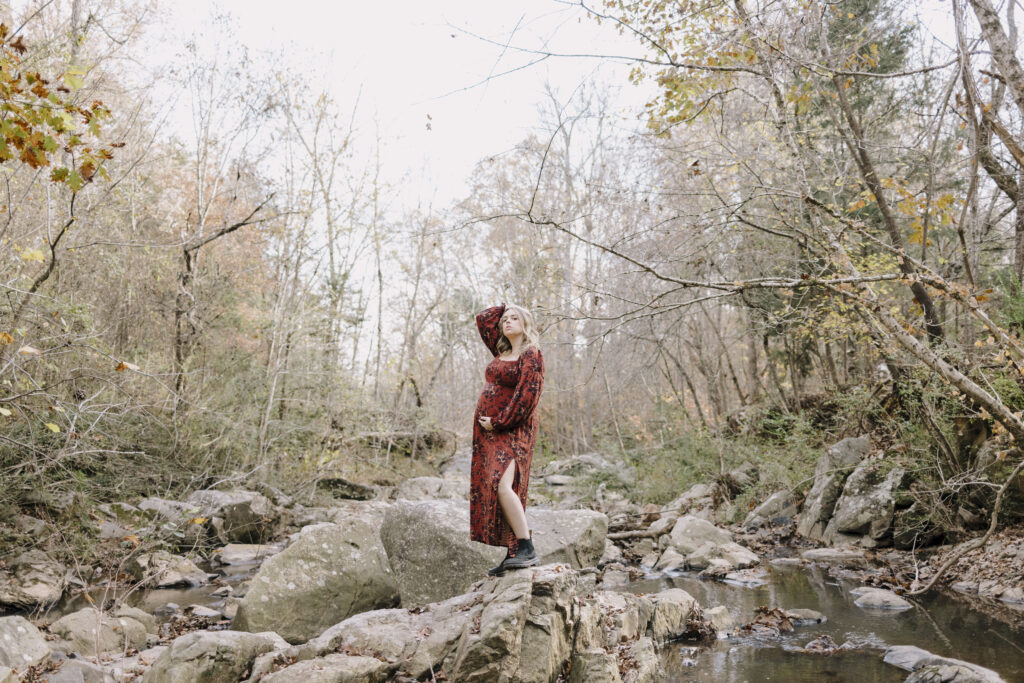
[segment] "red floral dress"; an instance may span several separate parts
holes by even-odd
[[[536,408],[543,389],[544,362],[539,348],[532,346],[523,350],[517,360],[505,361],[498,358],[497,343],[501,336],[499,321],[505,310],[505,304],[486,309],[477,315],[476,322],[484,343],[495,357],[488,365],[485,372],[486,383],[480,395],[474,416],[470,498],[470,534],[472,540],[496,546],[506,546],[514,553],[517,543],[515,535],[506,521],[498,499],[498,483],[511,461],[517,465],[512,488],[519,497],[525,510],[531,461],[538,428]],[[495,429],[486,432],[477,420],[482,416],[490,416]]]

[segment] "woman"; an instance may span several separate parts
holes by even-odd
[[[520,306],[502,304],[482,311],[476,318],[478,329],[485,344],[494,356],[484,372],[486,382],[477,404],[474,423],[470,502],[471,540],[508,548],[506,558],[497,566],[489,570],[490,575],[500,574],[509,569],[528,567],[538,563],[525,515],[529,475],[537,429],[536,407],[543,388],[544,362],[538,345],[538,334],[531,314]]]

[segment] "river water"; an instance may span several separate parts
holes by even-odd
[[[1007,682],[1024,681],[1024,634],[1010,626],[949,597],[934,593],[915,600],[915,608],[897,612],[890,610],[865,610],[853,604],[856,597],[849,592],[861,584],[831,577],[822,567],[770,566],[766,585],[750,588],[696,578],[689,574],[673,577],[652,577],[631,583],[628,590],[638,593],[652,593],[674,587],[688,591],[703,607],[726,606],[739,625],[753,620],[758,605],[788,609],[803,608],[819,611],[827,617],[826,623],[796,627],[794,632],[775,638],[745,636],[722,639],[709,646],[695,649],[685,644],[666,645],[662,654],[669,681],[730,683],[854,681],[858,683],[904,682],[909,673],[883,662],[885,648],[900,645],[913,645],[939,655],[965,660],[997,671]],[[826,656],[794,651],[823,634],[831,636],[838,645],[848,641],[858,649]]]

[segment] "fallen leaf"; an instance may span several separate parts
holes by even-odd
[[[45,423],[45,426],[51,431],[55,433],[59,433],[60,429],[58,425],[54,423]]]

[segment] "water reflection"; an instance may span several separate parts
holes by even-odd
[[[768,584],[753,589],[697,579],[695,575],[641,580],[629,585],[630,592],[652,593],[672,587],[685,589],[704,606],[725,605],[739,624],[751,621],[758,606],[815,609],[828,617],[827,623],[795,628],[795,632],[775,639],[744,637],[724,640],[693,653],[685,644],[667,645],[662,655],[671,681],[721,681],[727,683],[770,681],[855,681],[859,683],[903,681],[908,673],[882,662],[883,649],[895,645],[914,645],[939,655],[961,659],[995,670],[1007,681],[1024,681],[1024,636],[1017,630],[941,595],[929,595],[916,601],[915,609],[898,612],[858,609],[849,591],[860,584],[831,578],[822,568],[771,567]],[[859,649],[827,656],[793,652],[823,633],[832,637],[838,645],[848,641]],[[686,667],[686,660],[692,657],[696,666]]]

